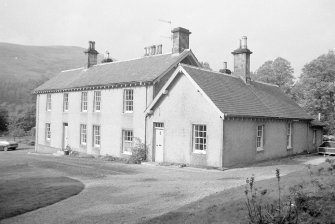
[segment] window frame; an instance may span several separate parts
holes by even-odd
[[[45,126],[45,140],[48,142],[52,141],[51,140],[51,123],[46,123]]]
[[[123,131],[122,129],[122,152],[123,154],[132,155],[131,147],[132,148],[134,144],[134,134],[133,130],[128,129],[124,129]],[[131,135],[126,135],[127,133],[131,133]],[[125,139],[130,137],[131,139],[132,140],[127,139],[127,140]],[[126,149],[130,149],[131,150],[126,150]]]
[[[192,149],[193,153],[204,154],[206,154],[208,149],[208,132],[207,125],[205,124],[192,124]],[[204,149],[197,149],[197,147],[202,148]],[[201,132],[202,134],[202,135],[200,134]],[[196,135],[197,132],[197,137]],[[206,136],[201,136],[204,135]],[[201,126],[201,130],[200,128]]]
[[[69,109],[69,94],[68,93],[64,93],[63,96],[63,112],[67,112]]]
[[[80,124],[80,145],[85,146],[87,145],[87,125],[85,124]],[[82,131],[85,130],[85,133]],[[84,140],[86,141],[83,141]]]
[[[92,131],[93,136],[92,136],[93,138],[93,147],[96,148],[100,148],[101,146],[101,126],[99,125],[93,125],[93,130],[92,128],[93,132]],[[100,131],[99,132],[97,136],[96,130]],[[99,144],[97,144],[97,139],[98,141]]]
[[[94,91],[94,96],[93,111],[96,112],[100,112],[101,110],[101,91]]]
[[[134,90],[132,89],[124,89],[123,100],[123,112],[126,113],[133,113],[134,109]]]
[[[82,92],[81,93],[81,112],[87,112],[88,110],[88,92],[86,91]]]
[[[259,152],[264,151],[264,134],[265,126],[264,124],[260,124],[258,125],[257,125],[256,142],[256,151]],[[261,135],[260,136],[259,131],[261,131]],[[261,129],[258,128],[261,127]]]
[[[46,109],[47,111],[51,111],[52,107],[52,99],[51,94],[47,94],[46,98],[47,96],[46,101]]]
[[[286,140],[286,145],[287,149],[291,149],[293,148],[292,143],[292,122],[289,122],[287,125]]]

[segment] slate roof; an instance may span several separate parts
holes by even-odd
[[[227,114],[227,116],[256,117],[288,118],[291,119],[306,119],[310,120],[314,119],[310,116],[299,106],[291,99],[277,86],[269,84],[253,81],[249,84],[244,83],[244,81],[238,77],[217,72],[213,72],[187,65],[181,64],[182,68],[186,71],[214,103],[222,113]]]
[[[109,63],[100,64],[90,67],[89,69],[85,68],[74,69],[61,72],[56,76],[46,82],[34,90],[35,93],[39,93],[45,91],[65,89],[94,86],[98,86],[112,84],[134,82],[149,82],[171,69],[171,67],[176,65],[186,57],[190,55],[194,56],[190,50],[185,50],[180,54],[166,54],[149,56],[126,61],[117,61]]]

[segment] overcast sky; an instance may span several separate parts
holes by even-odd
[[[267,60],[272,60],[280,56],[291,62],[297,76],[301,74],[301,69],[304,65],[318,56],[335,48],[335,1],[331,0],[254,0],[219,0],[215,1],[147,0],[138,1],[118,0],[0,0],[0,42],[6,42],[30,45],[66,45],[88,47],[88,40],[95,40],[97,49],[101,54],[108,50],[112,57],[122,60],[135,58],[143,56],[145,46],[163,43],[163,53],[170,53],[172,42],[166,37],[170,35],[170,29],[179,26],[189,29],[192,33],[190,37],[190,47],[200,61],[207,61],[214,70],[220,70],[223,61],[228,61],[228,67],[232,69],[233,59],[231,52],[238,47],[238,40],[245,34],[248,38],[248,47],[253,53],[251,57],[251,70],[255,70]],[[169,23],[160,22],[160,20],[172,21],[172,28]]]

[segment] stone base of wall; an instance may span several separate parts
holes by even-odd
[[[207,163],[207,158],[206,154],[202,154],[192,153],[191,156],[190,165],[199,166],[205,166],[209,165]]]
[[[62,149],[58,148],[55,148],[50,146],[38,144],[35,147],[35,151],[39,153],[49,153],[51,154],[57,152],[57,151]]]

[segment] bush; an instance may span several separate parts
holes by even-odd
[[[134,138],[134,146],[132,148],[132,154],[127,162],[135,164],[140,164],[141,162],[146,160],[147,152],[147,148],[144,143],[143,144],[140,138]]]

